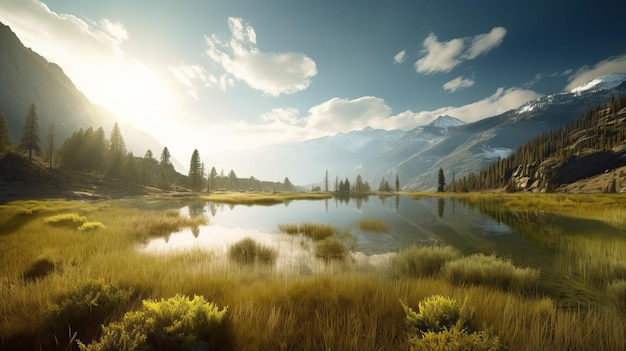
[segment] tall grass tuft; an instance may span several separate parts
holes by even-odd
[[[43,278],[50,274],[54,272],[54,271],[57,266],[57,264],[48,258],[41,258],[36,261],[24,272],[23,276],[26,281],[32,281]]]
[[[452,261],[461,257],[461,252],[450,246],[428,246],[422,247],[416,246],[412,246],[399,252],[391,261],[391,270],[394,275],[406,277],[432,277],[438,274],[444,265],[448,262]]]
[[[103,229],[106,227],[100,222],[90,221],[82,224],[76,229],[79,231],[89,231],[94,230]]]
[[[528,268],[519,268],[515,266],[508,260],[502,259],[492,255],[475,254],[470,256],[461,258],[451,262],[446,263],[443,269],[443,276],[451,282],[458,285],[471,284],[483,284],[505,289],[509,289],[519,291],[527,291],[536,288],[540,274],[539,270]]]
[[[71,226],[81,225],[87,221],[86,217],[77,215],[76,213],[68,213],[64,214],[60,214],[45,218],[44,221],[45,223],[53,225],[64,226],[70,225]]]
[[[615,303],[622,312],[626,313],[626,280],[619,280],[611,283],[607,285],[607,292],[612,299],[613,299]]]
[[[276,250],[258,243],[253,238],[245,238],[230,246],[228,250],[228,258],[233,261],[239,264],[249,265],[257,263],[260,263],[268,265],[272,265],[275,263],[277,256],[277,252]]]
[[[346,258],[348,251],[341,239],[335,236],[330,236],[316,242],[315,245],[315,253],[316,257],[320,258],[326,261],[333,260],[342,260]]]
[[[371,218],[363,218],[358,220],[358,225],[361,230],[365,232],[388,232],[389,228],[386,222],[379,219]]]

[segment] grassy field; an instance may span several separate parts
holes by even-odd
[[[373,267],[346,260],[323,263],[328,269],[316,274],[302,274],[277,270],[257,255],[258,247],[251,241],[232,247],[233,260],[217,259],[215,252],[192,250],[166,255],[141,254],[137,249],[150,238],[206,223],[205,217],[181,217],[174,206],[136,201],[109,202],[19,201],[0,206],[0,348],[8,350],[77,350],[77,339],[86,344],[101,337],[100,325],[120,320],[126,312],[140,309],[144,300],[169,299],[177,295],[200,296],[226,312],[218,335],[212,335],[212,346],[219,350],[409,350],[414,340],[403,304],[417,312],[422,301],[435,294],[452,298],[471,310],[476,323],[497,337],[503,349],[518,350],[625,350],[626,328],[624,302],[580,309],[563,309],[557,300],[539,295],[534,285],[537,272],[523,267],[514,267],[506,260],[488,256],[462,257],[459,252],[447,247],[410,248],[382,267]],[[537,211],[559,210],[558,202],[586,203],[582,198],[571,199],[548,195],[545,199],[522,196],[518,199],[498,194],[496,198],[516,206],[535,202]],[[609,282],[606,289],[618,299],[623,299],[626,283]],[[587,208],[613,207],[625,199],[617,195],[614,199],[599,197],[600,202]],[[255,264],[241,264],[249,247],[255,247]],[[484,272],[487,267],[499,273],[483,283],[477,272]],[[307,227],[322,228],[309,225],[285,225],[285,231]],[[84,223],[101,223],[86,230],[77,230]],[[581,258],[580,266],[593,259]],[[569,207],[570,215],[580,212]],[[596,254],[618,255],[613,252]],[[603,212],[596,208],[596,216]]]
[[[212,193],[214,194],[201,195],[201,199],[220,203],[252,205],[271,205],[283,203],[295,200],[319,200],[332,198],[332,194],[328,193]]]

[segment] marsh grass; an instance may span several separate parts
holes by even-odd
[[[278,253],[276,249],[257,243],[253,238],[245,238],[231,245],[228,249],[228,258],[236,263],[246,265],[251,265],[257,263],[268,265],[272,265],[275,264]]]
[[[443,276],[451,282],[458,285],[469,284],[483,284],[503,289],[509,289],[520,292],[529,291],[533,291],[536,287],[540,274],[539,270],[528,268],[520,268],[515,266],[508,260],[499,258],[494,255],[475,254],[470,256],[447,262],[443,268]]]
[[[79,231],[87,231],[101,229],[105,229],[105,226],[100,222],[90,221],[88,222],[83,223],[76,229]]]
[[[400,251],[397,255],[392,258],[390,267],[392,274],[403,277],[432,277],[437,275],[446,263],[457,259],[461,257],[461,252],[453,247],[447,246],[428,246],[424,247],[416,246],[412,246]]]
[[[389,228],[388,224],[384,221],[379,219],[373,218],[362,218],[358,220],[358,225],[361,230],[365,232],[388,232]]]
[[[315,242],[315,253],[316,257],[320,258],[326,261],[333,260],[342,260],[346,258],[348,254],[348,250],[341,239],[335,236],[330,236]]]
[[[281,232],[288,234],[294,235],[301,234],[315,241],[324,239],[332,236],[336,236],[342,233],[337,228],[331,225],[305,222],[298,225],[296,224],[279,224],[278,227]]]
[[[44,221],[45,223],[53,225],[58,225],[62,226],[64,225],[71,226],[75,227],[85,223],[87,220],[85,216],[80,216],[75,213],[68,213],[64,214],[60,214],[45,218]]]
[[[231,204],[254,205],[274,205],[284,203],[295,200],[320,200],[332,198],[332,194],[328,193],[219,193],[215,194],[205,195],[200,196],[201,199],[214,202]]]
[[[439,277],[399,278],[384,270],[361,270],[351,262],[345,262],[345,269],[301,275],[228,264],[206,251],[192,250],[169,255],[147,255],[137,250],[143,239],[151,235],[152,220],[163,217],[178,223],[179,217],[159,211],[128,208],[124,202],[107,202],[93,204],[66,202],[58,204],[58,212],[50,208],[19,215],[7,206],[0,206],[0,227],[4,229],[7,222],[15,224],[13,230],[0,236],[0,336],[4,350],[25,349],[63,350],[69,346],[55,343],[46,312],[50,304],[66,305],[73,311],[74,295],[80,301],[88,295],[78,292],[96,280],[134,293],[129,302],[119,307],[126,312],[136,310],[140,300],[168,299],[179,294],[188,296],[199,295],[219,306],[228,306],[226,321],[228,328],[222,350],[393,350],[410,349],[405,314],[399,301],[416,310],[418,302],[431,295],[448,296],[472,308],[475,318],[498,336],[502,345],[511,350],[586,350],[591,345],[598,350],[623,350],[626,331],[623,314],[604,306],[575,309],[562,309],[558,301],[482,284],[457,285]],[[106,224],[106,228],[86,235],[70,228],[49,226],[42,221],[44,217],[64,212],[73,212],[91,217]],[[43,257],[58,265],[53,272],[33,281],[24,281],[23,274],[32,264]],[[113,311],[105,317],[119,321],[122,316]],[[82,335],[79,339],[87,344],[96,338]],[[77,301],[76,310],[83,309]]]

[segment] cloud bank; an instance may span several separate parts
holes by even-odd
[[[251,88],[262,91],[266,94],[273,96],[292,93],[306,89],[317,72],[316,63],[310,58],[302,53],[292,52],[277,53],[271,52],[263,52],[257,48],[256,33],[252,27],[240,18],[229,17],[228,22],[231,35],[229,40],[222,40],[215,34],[204,37],[208,47],[206,51],[208,58],[222,68],[227,74],[226,79],[233,77],[248,84]]]
[[[417,73],[430,74],[442,72],[449,72],[464,61],[468,60],[472,60],[487,53],[501,44],[508,31],[502,27],[495,27],[488,33],[482,34],[472,37],[460,38],[456,38],[449,41],[440,42],[437,36],[433,33],[429,34],[422,43],[423,48],[421,52],[423,56],[415,62],[414,66]]]

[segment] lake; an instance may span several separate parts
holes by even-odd
[[[189,229],[149,241],[141,250],[148,253],[161,254],[179,250],[200,249],[219,254],[225,253],[230,245],[244,238],[251,238],[278,251],[277,267],[293,267],[306,272],[320,268],[312,254],[311,242],[302,237],[279,233],[278,224],[299,224],[308,222],[331,225],[350,232],[354,238],[353,253],[355,260],[376,265],[385,262],[389,256],[407,246],[441,244],[456,247],[465,254],[484,253],[509,258],[518,266],[537,268],[541,270],[542,280],[572,295],[594,294],[587,285],[579,286],[581,281],[592,281],[593,277],[585,277],[585,259],[601,260],[613,248],[626,248],[624,232],[601,222],[557,216],[531,208],[524,212],[509,211],[496,201],[486,199],[472,204],[461,198],[447,198],[427,197],[416,199],[406,196],[372,196],[359,199],[299,200],[272,206],[231,205],[208,202],[193,202],[179,210],[186,216],[205,216],[209,220],[207,225]],[[359,228],[358,221],[364,218],[383,220],[388,226],[388,232],[366,232]]]

